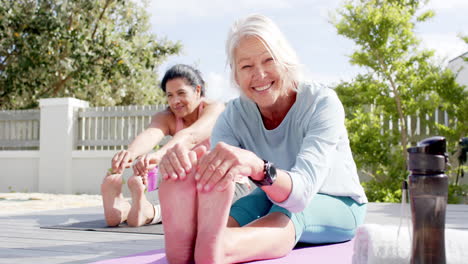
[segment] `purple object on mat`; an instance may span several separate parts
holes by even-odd
[[[158,166],[156,166],[156,167],[149,171],[148,174],[148,184],[147,188],[149,192],[156,190],[158,186]]]
[[[353,247],[353,240],[348,242],[337,244],[319,246],[315,246],[297,249],[295,249],[288,255],[282,258],[268,260],[254,261],[250,263],[278,264],[313,263],[342,264],[352,263]],[[95,264],[150,264],[148,263],[157,264],[168,264],[167,260],[165,256],[164,249],[159,249],[124,257],[96,262],[92,262]]]

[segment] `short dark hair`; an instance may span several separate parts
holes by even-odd
[[[166,72],[161,82],[161,89],[166,93],[166,85],[168,81],[178,78],[182,78],[188,85],[192,86],[195,90],[198,85],[201,87],[201,96],[205,96],[205,83],[201,75],[200,71],[191,66],[183,64],[178,64],[173,66],[168,70]]]

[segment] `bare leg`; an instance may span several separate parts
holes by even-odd
[[[278,258],[287,255],[293,248],[295,244],[295,229],[293,223],[288,216],[278,212],[274,212],[254,221],[243,227],[231,227],[226,229],[223,243],[224,251],[224,263],[236,263],[257,260]]]
[[[225,191],[221,192],[214,190],[207,192],[198,192],[199,201],[198,212],[198,227],[195,251],[195,257],[196,263],[224,263],[224,252],[223,241],[228,222],[229,213],[235,189],[233,183],[228,186]]]
[[[196,230],[197,220],[196,216],[197,202],[197,195],[195,181],[192,175],[181,181],[176,181],[170,180],[162,182],[159,189],[159,196],[162,212],[162,217],[164,225],[166,255],[170,264],[189,263],[193,261]]]
[[[232,217],[230,216],[228,219],[227,227],[240,227],[239,223]]]
[[[130,205],[124,198],[122,194],[122,176],[119,174],[113,174],[105,177],[101,186],[101,192],[103,200],[104,213],[106,222],[108,226],[116,226],[125,221],[127,218],[128,213],[130,209]]]
[[[127,222],[129,226],[141,226],[151,222],[155,214],[153,206],[147,199],[145,195],[145,186],[140,176],[131,176],[128,181],[128,186],[130,190],[132,198],[132,204],[127,218]]]
[[[277,258],[284,256],[290,252],[295,244],[295,231],[294,226],[290,218],[283,214],[278,212],[272,213],[253,222],[243,227],[239,227],[238,223],[231,217],[228,216],[232,197],[234,192],[234,188],[229,188],[224,192],[213,191],[208,193],[199,193],[198,229],[195,252],[196,263],[237,263],[255,260]]]

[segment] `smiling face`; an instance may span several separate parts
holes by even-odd
[[[269,108],[280,102],[285,93],[282,86],[282,69],[274,59],[273,56],[265,46],[261,40],[253,36],[246,36],[240,40],[234,52],[234,61],[235,79],[239,86],[246,96],[255,102],[259,108]]]
[[[176,78],[171,80],[167,81],[166,86],[166,95],[169,106],[171,110],[177,117],[182,118],[194,112],[198,106],[200,102],[200,86],[197,86],[195,90],[192,86],[187,84],[183,78]]]

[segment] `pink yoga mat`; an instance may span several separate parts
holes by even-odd
[[[289,254],[282,258],[249,262],[252,263],[277,264],[315,263],[338,264],[343,264],[352,263],[353,245],[353,241],[343,243],[328,245],[307,247],[305,248],[295,249]],[[92,262],[96,264],[167,264],[168,263],[165,256],[164,249],[159,249],[124,257],[96,262]]]

